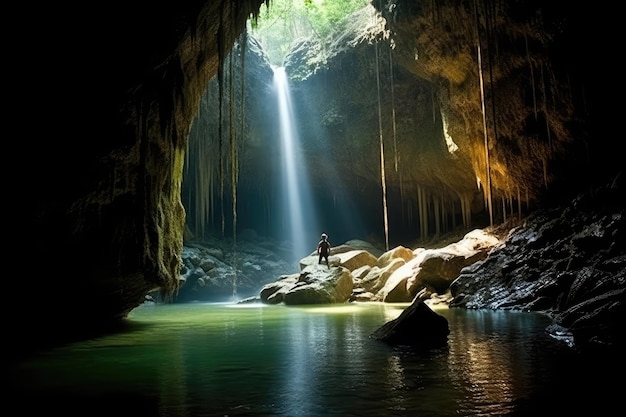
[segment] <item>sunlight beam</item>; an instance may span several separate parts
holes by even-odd
[[[311,203],[311,193],[307,178],[308,171],[304,160],[300,156],[301,152],[299,142],[289,89],[288,79],[284,67],[274,67],[274,86],[278,103],[281,143],[281,159],[282,163],[281,178],[282,183],[281,188],[283,199],[282,203],[287,217],[285,226],[292,244],[292,258],[297,261],[315,250],[317,243],[317,235],[322,232],[318,230],[316,215]]]

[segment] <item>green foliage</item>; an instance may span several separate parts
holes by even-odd
[[[271,63],[275,65],[282,65],[284,58],[289,51],[294,40],[301,38],[314,38],[320,41],[324,41],[338,23],[351,13],[369,4],[371,0],[272,0],[268,6],[262,5],[257,19],[250,22],[251,33],[260,42],[268,56]]]
[[[369,4],[371,0],[327,0],[325,1],[311,1],[312,5],[307,8],[309,14],[309,18],[314,28],[321,38],[325,38],[332,32],[333,28],[347,16],[353,12]]]

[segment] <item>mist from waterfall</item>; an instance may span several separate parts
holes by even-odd
[[[308,170],[306,162],[302,156],[302,152],[300,140],[297,130],[297,123],[295,119],[287,75],[283,67],[273,67],[274,73],[274,85],[279,113],[281,149],[281,167],[280,184],[281,206],[283,211],[282,222],[282,228],[288,235],[283,237],[291,242],[291,254],[292,260],[297,261],[307,256],[316,249],[318,239],[323,230],[319,229],[317,216],[312,199],[310,185],[308,181]]]

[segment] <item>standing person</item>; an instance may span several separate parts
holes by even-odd
[[[317,247],[317,251],[319,256],[318,260],[318,264],[321,264],[323,258],[325,258],[328,269],[330,269],[329,264],[329,254],[331,246],[326,233],[322,233],[321,238],[319,242]]]

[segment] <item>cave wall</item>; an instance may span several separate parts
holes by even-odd
[[[31,19],[24,23],[29,36],[11,43],[9,51],[15,62],[10,76],[19,80],[20,96],[11,102],[18,117],[12,120],[25,135],[9,141],[10,155],[24,155],[23,170],[8,190],[19,204],[15,209],[17,239],[13,245],[20,271],[9,278],[10,310],[15,312],[26,301],[35,312],[12,323],[10,331],[26,325],[38,325],[22,342],[43,338],[76,326],[90,327],[122,317],[144,300],[146,293],[158,288],[166,295],[176,291],[185,214],[179,199],[188,137],[203,94],[249,17],[264,1],[195,1],[157,4],[148,1],[81,5],[38,5],[38,10],[21,10]],[[545,198],[543,163],[546,137],[561,161],[569,161],[571,149],[587,151],[578,170],[555,171],[555,164],[546,167],[552,184],[572,184],[566,174],[612,174],[619,158],[615,152],[602,152],[616,135],[606,122],[617,112],[598,107],[600,94],[592,82],[614,74],[615,69],[596,69],[601,56],[593,47],[601,39],[609,46],[617,37],[610,35],[612,13],[590,8],[590,16],[585,18],[586,7],[558,2],[544,6],[550,20],[536,15],[540,1],[470,2],[461,1],[417,2],[405,0],[384,5],[399,54],[395,58],[406,70],[437,86],[437,99],[455,137],[478,177],[484,176],[482,120],[480,111],[473,8],[476,3],[485,10],[479,28],[493,44],[480,44],[492,67],[485,82],[488,99],[507,91],[514,98],[500,101],[488,124],[489,130],[499,129],[490,144],[494,170],[493,185],[504,197],[520,188],[531,197]],[[575,136],[583,138],[581,147],[566,147]],[[584,33],[582,22],[597,29]],[[578,36],[566,43],[564,32]],[[587,52],[582,60],[575,47]],[[577,23],[574,27],[562,26],[571,20]],[[535,117],[534,92],[539,104]],[[598,30],[599,15],[605,22]],[[541,54],[548,51],[549,63]]]
[[[372,6],[347,17],[325,43],[315,39],[298,39],[283,63],[290,78],[300,135],[319,213],[327,206],[344,206],[347,201],[357,201],[359,213],[372,212],[373,223],[382,224],[379,136],[384,140],[388,208],[392,234],[400,239],[437,234],[462,223],[467,228],[489,225],[488,201],[491,197],[494,223],[523,215],[552,195],[565,191],[565,183],[580,187],[581,172],[593,173],[604,167],[603,160],[590,160],[587,147],[591,136],[589,92],[594,80],[584,75],[579,63],[561,48],[579,26],[575,10],[543,7],[532,2],[456,1],[428,2],[404,2],[373,3],[381,9],[387,20],[377,17]],[[277,214],[265,201],[276,201],[271,182],[278,161],[274,138],[279,134],[270,124],[278,115],[269,112],[245,123],[257,127],[245,133],[244,148],[254,148],[254,152],[240,155],[239,190],[259,189],[258,195],[244,194],[268,219]],[[246,95],[260,102],[270,102],[272,93],[259,87],[268,81],[250,78],[245,83],[256,87]],[[218,188],[220,164],[213,153],[213,187]],[[220,228],[219,203],[212,207],[215,231]],[[245,205],[237,214],[240,224],[246,223]],[[447,135],[458,148],[451,151],[445,145]],[[206,135],[218,149],[215,132]],[[283,236],[279,227],[267,227],[260,231],[272,230]],[[346,192],[340,182],[357,186]],[[248,142],[263,142],[262,147],[248,147]],[[247,68],[258,64],[248,56]],[[227,134],[223,134],[224,146],[228,146]],[[222,158],[228,171],[229,158]],[[382,233],[382,225],[374,231]]]
[[[41,54],[35,60],[22,53],[32,68],[43,68],[39,83],[24,82],[24,87],[34,98],[50,100],[37,118],[37,123],[29,123],[28,140],[17,144],[19,150],[28,156],[28,181],[16,187],[22,207],[18,214],[21,228],[16,245],[19,264],[31,266],[34,262],[38,269],[11,280],[8,291],[16,297],[9,305],[16,311],[25,296],[34,310],[13,325],[18,329],[29,324],[34,326],[23,341],[44,339],[80,329],[87,330],[121,318],[145,300],[146,294],[157,289],[166,297],[177,290],[185,215],[180,199],[184,160],[190,128],[210,79],[218,73],[219,64],[243,29],[249,16],[256,13],[262,0],[244,1],[186,1],[156,4],[147,1],[85,5],[79,10],[66,6],[44,5],[30,22],[30,29],[40,41]]]
[[[436,84],[439,105],[448,122],[450,135],[459,146],[461,156],[472,163],[475,176],[484,187],[490,181],[494,199],[538,204],[562,191],[570,191],[591,180],[601,182],[617,173],[614,156],[610,152],[610,140],[606,135],[606,124],[598,121],[614,111],[607,107],[599,96],[606,75],[596,62],[590,61],[584,54],[612,41],[616,28],[610,14],[598,8],[561,2],[511,1],[512,2],[486,1],[393,2],[393,7],[382,8],[389,23],[391,36],[397,44],[396,59],[405,69]],[[485,143],[487,141],[490,170],[487,178]],[[601,22],[595,30],[587,30],[593,22]],[[480,105],[484,93],[484,110]]]
[[[571,82],[579,81],[568,77],[567,68],[554,67],[550,53],[557,35],[549,25],[553,23],[537,9],[523,8],[520,2],[473,2],[443,1],[439,2],[397,2],[397,7],[389,17],[392,36],[397,42],[398,60],[408,70],[429,80],[437,86],[438,104],[448,123],[448,132],[459,147],[459,156],[472,164],[474,177],[479,180],[487,199],[489,183],[494,200],[514,200],[521,203],[536,202],[545,189],[560,175],[551,164],[560,159],[574,137],[585,133],[577,126],[568,126],[567,122],[573,120],[584,111],[582,99],[575,97]]]

